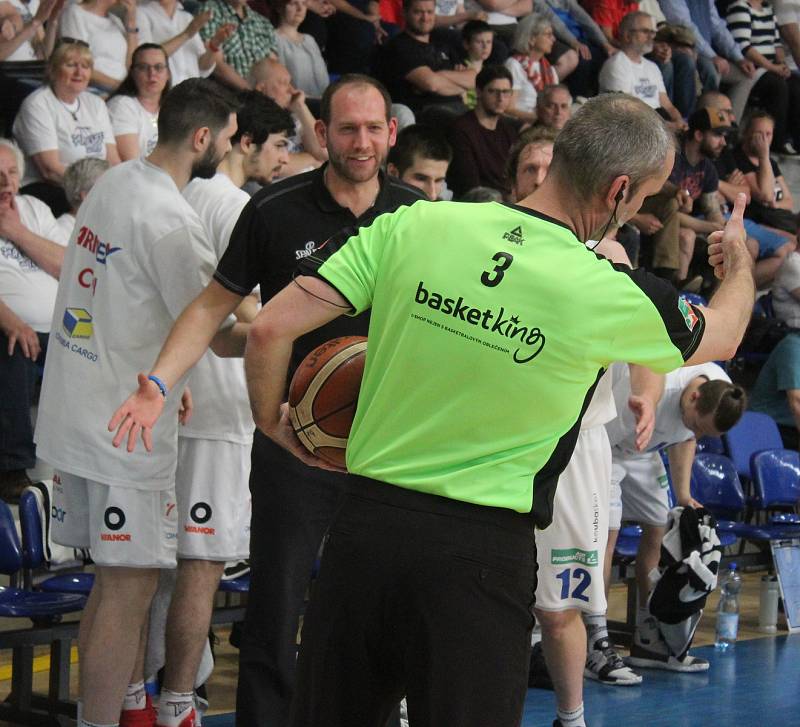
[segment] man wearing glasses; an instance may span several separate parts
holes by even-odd
[[[643,57],[652,51],[655,31],[652,17],[644,12],[637,11],[628,14],[623,18],[619,26],[620,52],[609,58],[602,67],[599,78],[600,92],[620,92],[635,96],[661,113],[675,130],[684,130],[686,125],[678,111],[668,97],[661,72],[656,64]]]
[[[447,179],[448,185],[453,191],[457,198],[477,186],[493,188],[507,195],[510,191],[510,181],[505,174],[505,165],[510,150],[518,135],[516,127],[504,115],[510,106],[512,98],[512,75],[505,66],[485,66],[476,77],[477,103],[475,109],[459,117],[453,124],[450,131],[450,141],[454,152]]]

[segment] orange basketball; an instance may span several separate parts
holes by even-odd
[[[288,399],[290,416],[295,433],[307,449],[316,456],[336,466],[344,467],[346,446],[356,409],[366,356],[367,338],[359,336],[349,336],[334,339],[319,346],[308,354],[295,372],[290,385]]]

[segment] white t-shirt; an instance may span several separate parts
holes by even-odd
[[[37,60],[37,56],[31,41],[27,40],[20,44],[14,52],[5,59],[6,62],[15,62]],[[23,23],[29,23],[35,15],[38,10],[39,4],[39,0],[31,0],[27,4],[21,0],[8,0],[19,12],[22,19]]]
[[[510,57],[505,61],[505,65],[511,73],[512,77],[512,89],[518,93],[516,101],[516,108],[524,111],[531,112],[535,111],[538,93],[529,79],[525,70],[517,59]],[[551,68],[557,83],[558,80],[555,68]],[[539,65],[537,61],[533,68]]]
[[[193,438],[222,440],[247,444],[251,442],[255,426],[251,415],[243,362],[241,358],[220,358],[209,350],[192,370],[189,385],[193,392],[194,410],[188,425],[180,427],[179,436]],[[218,173],[213,179],[194,179],[183,191],[183,195],[200,217],[217,258],[221,258],[227,247],[234,227],[242,210],[250,199],[248,194],[235,186],[228,176]]]
[[[58,232],[58,241],[62,243],[65,247],[67,245],[75,226],[75,216],[69,212],[66,212],[59,217],[56,221]]]
[[[49,333],[59,281],[42,270],[10,241],[0,236],[0,299],[20,318],[36,332]],[[60,236],[56,221],[48,206],[34,197],[18,195],[15,199],[22,224],[31,231],[40,236],[59,244],[65,244]]]
[[[776,317],[784,321],[791,327],[800,328],[800,302],[791,295],[791,291],[800,288],[800,253],[792,252],[786,258],[778,272],[772,285],[773,301],[773,306]]]
[[[137,22],[140,30],[139,35],[140,43],[150,42],[162,44],[183,32],[194,17],[184,10],[179,2],[171,19],[157,0],[153,0],[140,6],[137,10]],[[169,57],[171,80],[173,86],[189,78],[210,76],[214,69],[214,65],[205,70],[199,69],[199,58],[207,52],[205,45],[198,32]]]
[[[119,81],[123,80],[127,74],[126,60],[127,56],[127,35],[122,20],[112,13],[105,17],[89,12],[76,3],[68,3],[62,13],[59,25],[59,36],[79,39],[89,43],[93,58],[95,69]]]
[[[477,0],[465,0],[464,5],[465,10],[469,12],[486,12],[487,16],[486,21],[491,26],[501,25],[509,25],[517,23],[517,17],[500,12],[493,11],[488,12],[480,4]]]
[[[616,408],[614,398],[612,392],[612,378],[611,369],[607,369],[600,379],[596,387],[588,407],[581,421],[580,429],[584,430],[607,423],[614,419],[616,415]]]
[[[60,101],[48,86],[43,86],[28,96],[23,103],[13,123],[13,135],[26,156],[26,167],[23,185],[41,180],[37,167],[30,157],[43,151],[58,150],[61,163],[67,166],[73,162],[86,157],[106,159],[106,145],[116,143],[106,105],[100,97],[88,92],[82,93],[70,108],[76,114],[74,118],[67,105]]]
[[[656,409],[654,431],[646,452],[652,452],[694,438],[694,433],[684,425],[681,414],[680,397],[685,387],[696,377],[705,376],[710,380],[731,380],[722,368],[713,362],[699,365],[682,367],[666,375],[664,392]],[[627,406],[631,392],[629,370],[627,364],[615,363],[612,367],[612,388],[618,416],[606,424],[607,431],[611,445],[627,454],[640,454],[635,448],[635,421],[632,410]]]
[[[624,52],[620,51],[612,56],[603,64],[599,77],[600,92],[622,92],[637,97],[656,110],[661,106],[659,94],[666,92],[662,74],[656,64],[644,58],[638,63],[631,60]]]
[[[203,290],[215,268],[216,254],[208,242],[200,219],[181,194],[170,175],[142,158],[122,163],[103,174],[78,210],[75,232],[66,253],[55,307],[36,432],[39,456],[57,469],[105,484],[145,490],[165,490],[173,484],[177,458],[178,410],[185,379],[173,385],[153,433],[153,452],[146,452],[140,441],[135,453],[113,447],[107,425],[114,411],[136,387],[137,373],[150,370],[170,329],[187,304]]]
[[[156,146],[158,138],[158,112],[150,113],[134,96],[118,95],[109,100],[107,104],[113,131],[115,137],[130,134],[137,134],[139,141],[140,156],[148,156]]]

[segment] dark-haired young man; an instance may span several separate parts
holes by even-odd
[[[404,182],[423,191],[429,200],[435,201],[440,198],[448,169],[453,154],[452,149],[443,134],[435,128],[430,126],[417,124],[404,128],[397,136],[397,142],[388,155],[387,172]]]
[[[230,138],[236,129],[235,98],[212,80],[192,78],[172,89],[159,110],[159,141],[151,156],[118,166],[100,179],[81,207],[64,262],[55,306],[53,336],[46,367],[37,428],[38,455],[54,467],[54,504],[65,513],[63,521],[54,521],[54,540],[72,547],[90,547],[96,564],[95,584],[80,623],[80,725],[117,725],[123,707],[153,721],[152,708],[144,697],[141,636],[160,569],[176,566],[175,470],[179,411],[183,420],[191,403],[182,400],[183,378],[169,395],[160,379],[139,374],[141,387],[160,399],[166,414],[154,452],[132,456],[113,447],[106,429],[109,406],[124,395],[125,383],[152,362],[159,344],[188,302],[201,291],[213,271],[215,258],[200,221],[180,192],[193,176],[210,177],[230,147]],[[242,329],[227,326],[215,339],[214,351],[243,350]]]
[[[477,186],[494,188],[506,194],[510,191],[510,183],[505,174],[506,159],[518,135],[516,126],[504,116],[512,101],[512,75],[505,66],[485,66],[478,74],[475,81],[477,103],[475,109],[466,113],[454,121],[450,129],[449,136],[455,154],[448,175],[448,185],[458,197]]]
[[[606,596],[610,583],[611,561],[622,519],[638,522],[644,530],[635,562],[639,601],[636,630],[629,661],[630,666],[657,668],[683,672],[707,671],[708,661],[688,654],[681,661],[670,654],[646,605],[650,590],[649,572],[657,566],[669,508],[668,488],[670,484],[659,452],[665,450],[669,458],[671,481],[677,505],[696,507],[702,506],[690,494],[690,480],[697,439],[703,436],[719,436],[735,425],[746,408],[747,400],[743,388],[733,384],[723,370],[714,362],[677,369],[664,377],[664,389],[655,411],[655,426],[649,445],[644,452],[636,448],[635,420],[630,402],[632,394],[628,368],[617,365],[613,368],[613,388],[617,417],[606,425],[612,448],[612,472],[609,521],[609,533],[604,569]],[[609,642],[605,614],[585,615],[589,649],[586,676],[608,684],[639,684],[641,677],[625,667]],[[688,323],[696,316],[689,305],[682,301],[679,306]]]
[[[258,192],[243,210],[214,278],[177,321],[160,354],[145,365],[170,388],[202,356],[219,325],[259,283],[263,301],[291,282],[297,262],[317,255],[324,242],[343,227],[369,225],[376,216],[424,198],[422,193],[380,172],[396,134],[396,121],[390,117],[391,100],[382,84],[367,76],[347,75],[328,87],[321,101],[321,118],[315,127],[320,142],[329,154],[330,162],[319,169],[284,180]],[[251,487],[253,518],[251,532],[251,584],[241,644],[237,701],[237,725],[287,725],[294,684],[298,622],[316,554],[348,479],[346,475],[309,467],[259,432],[255,433],[252,456]],[[162,399],[143,385],[117,412],[111,425],[123,424],[115,440],[119,444],[130,429],[131,448],[143,427],[146,443],[162,409]],[[293,348],[293,368],[316,346],[339,335],[367,335],[369,319],[365,316],[342,318],[298,341]]]
[[[208,352],[192,372],[191,385],[194,395],[193,418],[179,431],[176,494],[178,521],[177,546],[178,567],[164,632],[165,654],[164,674],[159,705],[159,727],[188,727],[192,724],[196,678],[207,637],[215,594],[226,562],[248,559],[251,514],[248,488],[253,425],[241,359],[219,357]],[[212,179],[193,179],[182,194],[199,216],[217,263],[225,251],[238,216],[251,197],[241,187],[251,179],[263,185],[269,184],[288,162],[288,136],[295,129],[290,113],[262,94],[253,90],[240,96],[233,146]],[[256,313],[255,302],[250,298],[235,312],[238,319],[247,324]]]

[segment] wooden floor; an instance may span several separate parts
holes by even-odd
[[[685,698],[690,700],[695,711],[703,706],[703,699],[717,702],[705,692],[732,687],[741,680],[741,686],[755,700],[759,694],[771,693],[766,686],[757,684],[759,675],[771,674],[779,656],[785,651],[794,655],[783,660],[793,665],[795,672],[787,673],[783,688],[792,694],[789,722],[784,718],[773,724],[800,726],[800,636],[786,637],[785,625],[780,616],[778,637],[768,637],[757,631],[760,573],[749,573],[744,575],[744,586],[742,592],[740,638],[743,642],[766,639],[762,645],[745,643],[738,644],[734,654],[715,655],[713,646],[702,650],[711,652],[712,668],[708,674],[675,675],[662,672],[646,672],[643,687],[613,688],[586,681],[586,705],[593,718],[588,724],[595,727],[617,724],[621,714],[632,719],[639,710],[665,699],[665,691],[681,695],[676,710]],[[216,630],[219,641],[215,671],[208,684],[210,714],[220,717],[206,720],[209,727],[226,727],[233,724],[232,715],[234,711],[238,653],[228,642],[229,629],[225,627]],[[552,724],[554,704],[552,693],[539,690],[529,690],[524,727]],[[713,644],[716,602],[718,597],[716,593],[710,597],[695,640],[696,648]],[[623,583],[612,587],[609,615],[611,619],[624,620],[626,591]],[[648,716],[648,727],[659,725],[689,725],[693,727],[712,723],[704,719],[696,722],[689,711],[682,717],[664,717],[665,721],[652,721]],[[3,652],[0,662],[0,699],[4,698],[10,689],[10,666],[8,652]],[[719,721],[714,725],[739,725],[746,727],[771,724],[738,713],[733,721]],[[39,664],[42,670],[35,675],[35,688],[44,691],[47,685],[46,656],[43,648]],[[74,696],[77,689],[77,664],[74,664],[71,690]],[[746,668],[738,664],[747,654],[755,662]],[[701,691],[707,695],[701,699],[695,695]],[[628,721],[629,726],[644,722]],[[0,624],[0,628],[8,627],[6,622]]]

